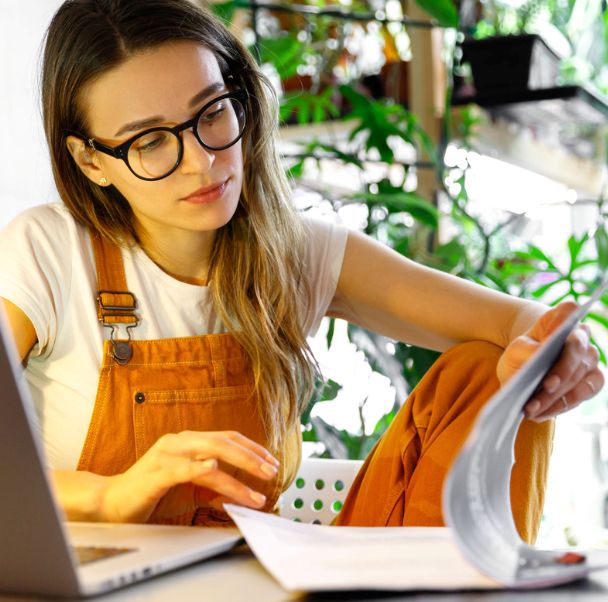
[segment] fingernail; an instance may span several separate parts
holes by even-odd
[[[537,400],[533,400],[526,405],[526,410],[529,416],[533,416],[537,413],[541,406],[540,402]]]
[[[552,393],[557,390],[560,384],[561,380],[557,375],[551,375],[544,383],[544,388],[548,393]]]
[[[250,495],[251,499],[257,504],[260,505],[266,502],[266,497],[262,494],[258,492],[251,492]]]
[[[276,475],[278,471],[277,467],[269,463],[264,463],[260,465],[260,470],[266,474],[270,476],[276,476]]]
[[[265,458],[266,461],[275,465],[278,467],[280,463],[279,462],[275,457],[270,454],[267,454]]]

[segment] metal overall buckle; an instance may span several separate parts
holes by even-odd
[[[132,356],[132,348],[130,343],[131,337],[130,329],[134,328],[138,323],[133,324],[104,324],[104,326],[111,328],[110,340],[112,347],[112,355],[115,361],[120,365],[126,365],[130,360]],[[123,327],[127,338],[116,338],[120,333],[121,327]]]
[[[104,326],[111,329],[110,340],[112,348],[112,356],[119,365],[126,365],[132,357],[131,335],[130,330],[138,325],[139,319],[134,312],[137,303],[134,295],[130,292],[108,291],[99,291],[97,296],[98,312],[98,319]],[[103,302],[109,297],[113,302]]]

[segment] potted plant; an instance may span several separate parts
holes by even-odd
[[[481,3],[476,0],[464,0],[461,4],[462,26],[467,35],[461,45],[461,74],[467,75],[469,65],[473,80],[455,90],[455,98],[471,96],[486,98],[506,94],[517,95],[530,90],[547,89],[562,85],[592,84],[599,92],[608,91],[608,74],[605,61],[608,38],[608,9],[600,2],[555,2],[551,0],[526,0],[520,3],[509,0],[491,0]]]
[[[478,98],[509,94],[519,94],[529,90],[553,88],[559,83],[561,57],[547,45],[545,41],[537,34],[524,34],[515,35],[495,36],[481,39],[469,38],[462,42],[462,61],[470,64],[474,89],[473,94]]]

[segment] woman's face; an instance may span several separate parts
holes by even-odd
[[[154,126],[173,126],[189,120],[208,102],[228,91],[215,56],[209,49],[194,42],[180,41],[165,44],[132,57],[116,68],[104,74],[87,87],[81,101],[89,126],[88,134],[99,142],[113,147]],[[147,181],[137,178],[123,161],[96,151],[89,169],[82,169],[96,183],[103,177],[120,191],[132,208],[140,233],[149,238],[212,232],[228,223],[236,211],[242,187],[243,162],[241,141],[222,151],[208,151],[199,144],[190,128],[181,133],[184,149],[182,161],[173,173],[161,180]]]

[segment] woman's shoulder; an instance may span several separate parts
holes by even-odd
[[[348,233],[348,228],[337,220],[336,216],[332,215],[320,215],[310,212],[300,213],[300,218],[308,234],[311,239],[320,238],[345,238]]]
[[[39,250],[46,254],[51,253],[64,256],[75,251],[75,247],[82,247],[86,240],[85,228],[76,222],[65,205],[61,203],[48,203],[29,208],[16,215],[0,232],[0,248],[8,245],[14,249],[25,248],[35,252]]]
[[[30,231],[36,231],[40,233],[47,231],[56,235],[59,230],[63,230],[74,229],[79,227],[67,208],[63,203],[55,202],[31,207],[17,214],[2,230],[3,233],[17,230],[26,233]]]
[[[308,236],[308,253],[314,258],[322,259],[328,255],[334,256],[338,254],[342,256],[348,235],[348,228],[334,219],[329,217],[312,215],[308,213],[305,213],[300,215]]]

